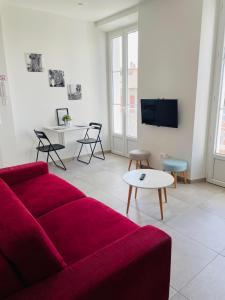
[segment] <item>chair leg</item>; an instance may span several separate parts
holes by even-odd
[[[101,141],[99,141],[95,143],[95,148],[97,144],[97,143],[101,143],[100,144],[102,155],[102,157],[100,157],[94,154],[94,153],[93,151],[93,156],[98,159],[105,160],[105,157],[103,147]]]
[[[147,165],[149,169],[151,168],[150,165],[149,160],[146,160]]]
[[[47,160],[47,164],[49,160],[49,153],[48,151]]]
[[[132,163],[132,160],[129,161],[128,171],[130,171]]]
[[[78,161],[83,163],[88,164],[90,163],[90,158],[88,162],[84,161],[85,160],[80,159],[80,155],[82,151],[83,147],[84,144],[81,144],[80,150],[78,155],[77,158]],[[92,153],[92,150],[91,151]]]
[[[48,155],[51,159],[55,166],[66,171],[66,168],[63,162],[56,151],[54,149],[54,151],[59,159],[59,160],[62,165],[63,166],[58,165],[55,161],[50,153],[48,153]]]
[[[90,164],[90,163],[92,159],[92,157],[94,157],[98,159],[105,160],[104,149],[103,151],[102,143],[99,141],[95,143],[93,149],[90,143],[89,145],[91,150],[91,153],[88,161],[83,161],[85,160],[80,159],[80,155],[82,151],[84,143],[83,145],[82,143],[82,145],[79,152],[77,159],[79,161],[86,164]],[[101,150],[102,152],[102,156],[104,157],[100,157],[94,154],[97,144],[98,143],[100,143]]]
[[[39,154],[39,150],[37,150],[36,163],[38,160]]]
[[[63,167],[61,168],[65,170],[66,170],[66,168],[62,160],[58,154],[57,151],[54,151],[59,159]],[[59,165],[59,167],[60,167],[60,166]]]

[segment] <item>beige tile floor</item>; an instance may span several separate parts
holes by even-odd
[[[132,199],[128,218],[142,226],[148,224],[161,228],[171,236],[173,241],[170,300],[180,300],[184,299],[197,300],[221,300],[225,299],[225,189],[206,183],[185,184],[179,183],[177,189],[171,188],[168,189],[168,204],[164,204],[164,221],[160,221],[160,216],[157,192],[147,190],[139,191],[137,200]],[[128,188],[122,179],[122,175],[127,171],[128,159],[107,153],[105,161],[94,159],[91,164],[87,166],[75,160],[67,163],[68,171],[63,171],[51,166],[51,171],[65,179],[85,192],[90,196],[96,198],[125,216]]]

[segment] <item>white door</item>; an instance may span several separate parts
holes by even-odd
[[[137,106],[138,84],[138,33],[137,29],[134,28],[115,33],[109,36],[110,53],[110,89],[111,99],[110,104],[111,126],[111,148],[112,152],[126,157],[129,151],[137,147]]]
[[[215,63],[214,86],[213,93],[213,99],[212,106],[210,112],[210,121],[209,146],[208,159],[207,180],[212,183],[225,187],[225,37],[225,12],[223,7],[220,12],[220,17],[218,35],[216,56]]]

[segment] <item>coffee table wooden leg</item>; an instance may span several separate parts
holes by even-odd
[[[167,192],[165,187],[164,190],[165,203],[167,203]]]
[[[128,214],[129,210],[130,203],[132,192],[133,186],[129,186],[128,198],[127,209],[126,213]]]
[[[135,191],[135,199],[137,199],[137,195],[138,189],[136,186]]]
[[[130,160],[129,164],[128,171],[130,171],[132,163],[132,160]]]
[[[162,194],[162,189],[158,189],[159,201],[160,206],[161,220],[163,220],[163,209]]]

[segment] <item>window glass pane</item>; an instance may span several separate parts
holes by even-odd
[[[123,129],[122,121],[123,123],[122,118],[122,107],[119,105],[113,105],[113,132],[117,134],[122,134],[122,127]]]
[[[127,135],[131,137],[137,137],[137,112],[136,108],[132,108],[128,107],[127,112]]]
[[[127,105],[127,136],[133,137],[136,138],[137,136],[137,108],[138,86],[138,33],[137,31],[128,34],[128,78]]]
[[[218,125],[216,150],[216,154],[223,155],[225,155],[225,65],[223,65],[222,78],[221,91],[220,108],[218,120]]]
[[[120,36],[121,37],[114,38],[112,42],[113,43],[112,56],[112,70],[115,71],[121,71],[122,69],[122,37]]]
[[[113,72],[113,104],[122,104],[122,76],[121,72]]]
[[[138,68],[138,31],[134,31],[136,32],[129,33],[128,36],[128,68]]]
[[[219,120],[218,133],[217,145],[216,152],[218,154],[225,155],[225,109],[221,109],[220,112]]]

